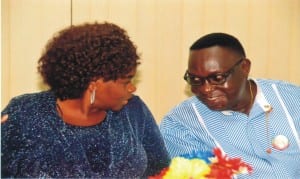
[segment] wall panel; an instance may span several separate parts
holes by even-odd
[[[45,86],[41,86],[40,79],[36,71],[37,61],[46,42],[56,31],[71,24],[71,8],[73,16],[72,21],[74,25],[85,22],[106,21],[114,22],[127,30],[130,37],[136,44],[141,55],[141,64],[137,75],[138,87],[137,94],[141,96],[149,106],[158,122],[169,109],[188,96],[189,90],[182,77],[187,67],[188,49],[193,42],[204,34],[218,31],[227,32],[237,36],[244,45],[248,57],[252,62],[251,77],[273,78],[290,81],[300,85],[299,57],[300,41],[300,0],[294,0],[167,0],[41,0],[2,0],[2,74],[2,109],[11,97],[24,93],[42,90]]]

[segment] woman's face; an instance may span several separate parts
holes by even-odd
[[[115,81],[111,80],[105,82],[101,79],[97,80],[97,85],[94,105],[101,109],[108,110],[118,111],[122,109],[128,102],[128,100],[132,97],[132,93],[136,91],[136,87],[133,83],[132,80],[136,73],[136,69],[134,69],[123,78],[119,78]]]

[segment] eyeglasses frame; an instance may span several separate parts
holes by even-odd
[[[246,58],[244,57],[240,58],[230,69],[223,73],[221,73],[213,74],[206,77],[201,77],[189,74],[187,69],[184,75],[184,80],[189,84],[192,86],[200,86],[204,84],[206,80],[209,84],[214,85],[220,85],[224,84],[227,80],[229,76],[230,75],[234,72],[235,68]],[[225,80],[224,81],[224,82],[217,84],[212,84],[210,78],[213,77],[218,76],[216,75],[220,75],[223,76]],[[189,78],[188,80],[189,76],[191,76],[196,77],[200,79],[199,81],[201,81],[201,84],[191,84]]]

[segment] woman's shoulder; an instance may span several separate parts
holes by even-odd
[[[4,109],[2,112],[3,114],[8,113],[15,113],[21,111],[28,111],[31,109],[36,109],[40,107],[38,106],[43,106],[51,104],[52,102],[55,103],[55,98],[53,93],[49,91],[42,91],[44,92],[29,93],[20,95],[12,98],[8,104]]]
[[[146,104],[141,98],[140,96],[134,95],[128,102],[126,106],[125,106],[123,110],[130,115],[132,119],[136,118],[140,120],[143,119],[153,119],[153,117],[152,113]]]
[[[132,95],[134,96],[129,100],[127,105],[125,106],[128,108],[141,108],[146,106],[145,102],[141,99],[142,98],[136,95]]]
[[[41,91],[43,92],[27,93],[13,97],[12,100],[12,101],[23,102],[23,101],[28,102],[32,101],[49,99],[54,98],[54,94],[50,91]]]
[[[136,95],[133,95],[131,99],[130,98],[129,103],[138,103],[143,102],[143,101],[140,96]]]

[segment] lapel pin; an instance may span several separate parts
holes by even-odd
[[[287,147],[288,149],[289,143],[288,138],[286,136],[282,135],[278,135],[273,139],[272,144],[273,148],[274,148],[281,151],[286,149]]]

